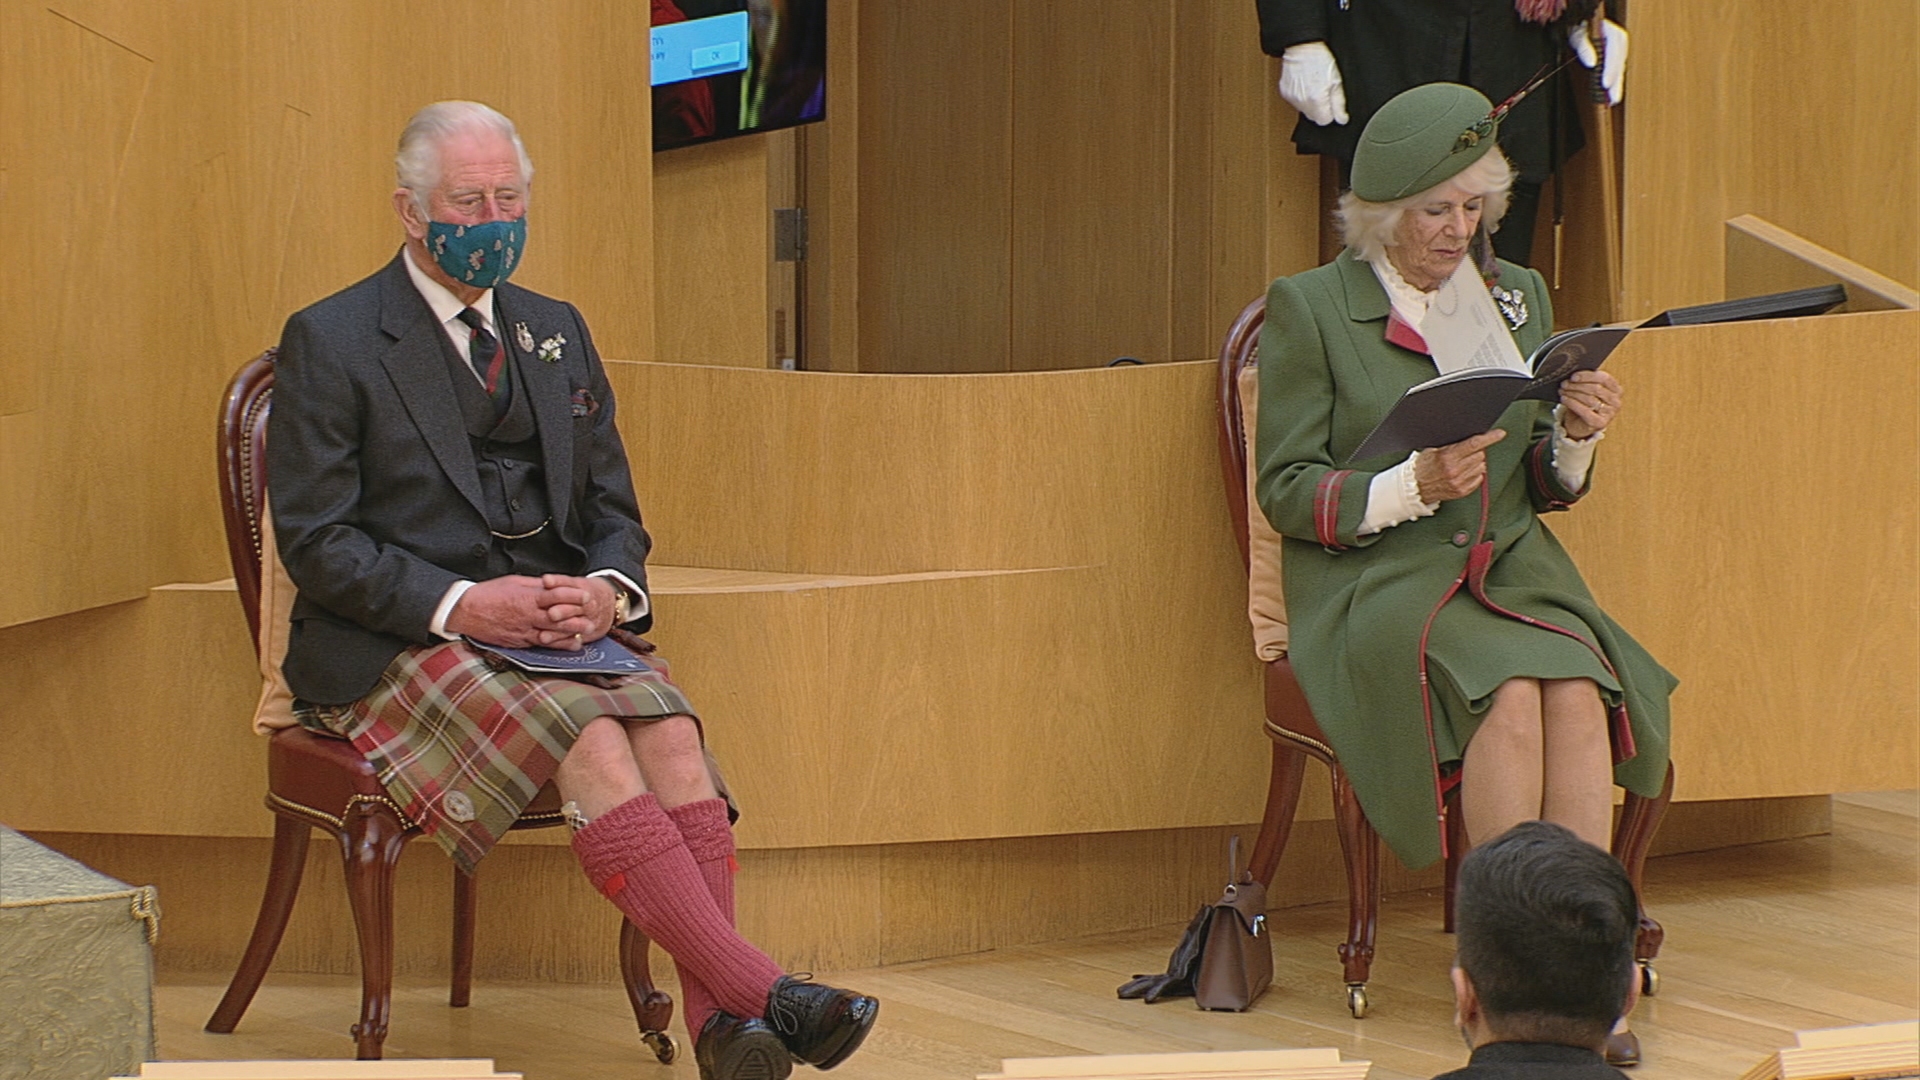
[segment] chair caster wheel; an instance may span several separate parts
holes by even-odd
[[[1362,1019],[1367,1015],[1369,1004],[1367,993],[1364,984],[1354,984],[1347,987],[1347,1005],[1352,1016],[1356,1019]]]
[[[1657,970],[1650,961],[1640,961],[1641,987],[1643,995],[1649,997],[1657,996],[1659,990],[1660,980]]]
[[[642,1033],[641,1040],[654,1054],[661,1064],[671,1064],[677,1056],[677,1047],[670,1035],[661,1031],[648,1031]]]

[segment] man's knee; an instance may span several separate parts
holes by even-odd
[[[634,726],[631,740],[634,756],[645,767],[673,767],[705,769],[705,756],[699,726],[693,718],[683,715],[676,715]]]
[[[564,761],[570,772],[605,775],[629,772],[633,769],[633,752],[629,745],[623,725],[612,717],[600,716],[584,725]]]

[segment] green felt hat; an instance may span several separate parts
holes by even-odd
[[[1391,202],[1435,187],[1479,160],[1495,145],[1499,122],[1487,97],[1471,87],[1452,83],[1428,83],[1400,93],[1383,105],[1366,124],[1356,150],[1351,171],[1351,190],[1360,199],[1378,203]]]

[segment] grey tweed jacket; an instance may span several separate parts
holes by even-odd
[[[483,580],[492,538],[472,447],[442,351],[443,332],[397,255],[383,270],[289,317],[283,331],[267,440],[269,494],[280,554],[298,591],[283,671],[295,696],[317,704],[342,704],[363,697],[402,648],[434,641],[428,626],[443,595],[459,579]],[[643,587],[650,539],[642,526],[606,375],[580,314],[570,305],[506,283],[496,290],[504,342],[533,410],[553,523],[571,561],[541,571],[577,574],[614,569]],[[552,361],[537,356],[539,343],[565,338]],[[628,625],[645,631],[650,618]]]

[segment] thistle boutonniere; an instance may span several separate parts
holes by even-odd
[[[537,351],[538,359],[549,364],[557,363],[562,357],[562,348],[567,342],[563,335],[556,334],[540,342]]]
[[[1497,285],[1491,285],[1490,292],[1501,315],[1511,329],[1518,330],[1530,320],[1525,294],[1517,290],[1509,290]]]

